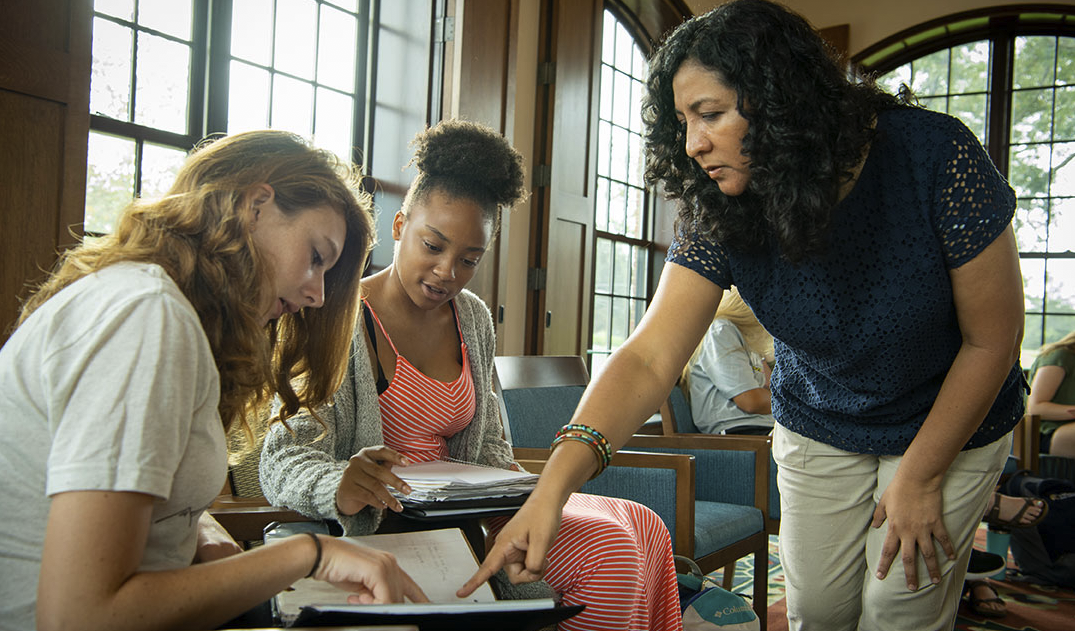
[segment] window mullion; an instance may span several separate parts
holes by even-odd
[[[992,62],[986,149],[998,170],[1005,177],[1009,177],[1010,130],[1012,119],[1012,81],[1015,40],[1014,32],[1010,29],[1002,29],[992,40]]]

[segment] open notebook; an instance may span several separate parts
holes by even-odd
[[[282,623],[288,626],[371,625],[406,624],[418,625],[421,629],[512,630],[525,631],[548,626],[577,613],[583,607],[560,607],[551,599],[498,601],[487,583],[465,599],[456,598],[455,591],[478,569],[478,562],[460,529],[440,529],[414,532],[352,537],[365,545],[394,553],[401,566],[422,588],[432,603],[427,604],[361,605],[347,604],[348,593],[329,584],[311,579],[299,579],[291,589],[276,595],[274,605]],[[270,545],[279,537],[266,536],[266,543]]]

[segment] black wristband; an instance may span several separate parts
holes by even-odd
[[[316,549],[316,554],[314,562],[310,571],[306,576],[307,579],[311,577],[318,571],[322,557],[322,545],[317,535],[311,532],[304,533],[308,535],[313,539]]]

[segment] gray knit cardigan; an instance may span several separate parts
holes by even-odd
[[[266,435],[260,460],[259,473],[263,493],[270,503],[288,507],[313,518],[338,520],[347,535],[373,534],[381,522],[385,511],[368,506],[352,516],[341,515],[336,508],[336,491],[349,458],[363,448],[384,444],[375,376],[372,372],[363,319],[359,318],[352,341],[347,373],[332,402],[318,410],[323,426],[308,413],[300,413],[287,421],[294,434],[281,424],[275,424]],[[474,420],[463,430],[447,440],[450,458],[506,469],[514,463],[511,448],[504,439],[497,400],[492,390],[492,379],[495,338],[490,312],[482,300],[464,289],[454,300],[476,390],[476,408]]]

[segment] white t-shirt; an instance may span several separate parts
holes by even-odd
[[[140,571],[172,569],[189,565],[196,550],[198,517],[223,487],[226,474],[226,441],[218,411],[220,379],[197,313],[166,272],[154,264],[120,263],[74,282],[39,307],[0,349],[0,489],[0,628],[33,629],[38,576],[51,495],[69,491],[102,490],[138,492],[155,496],[150,532]]]
[[[695,425],[703,432],[716,434],[744,426],[773,427],[775,418],[770,414],[751,414],[740,409],[731,399],[749,390],[764,387],[763,359],[760,355],[749,350],[740,331],[731,321],[718,319],[712,323],[703,340],[701,351],[690,373],[691,409]]]

